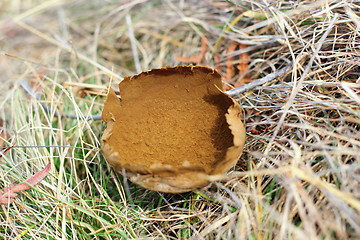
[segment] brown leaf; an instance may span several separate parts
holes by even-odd
[[[218,54],[214,54],[214,60],[215,68],[219,73],[222,69],[221,65],[220,61],[221,63],[220,59],[220,55]]]
[[[205,56],[208,46],[207,44],[208,40],[208,38],[206,36],[202,38],[201,45],[201,49],[199,54],[189,57],[185,57],[179,56],[176,57],[179,61],[187,63],[195,63],[200,64],[203,60]]]
[[[38,172],[27,180],[26,182],[29,184],[34,185],[38,184],[48,173],[51,167],[51,165],[49,162],[44,169]]]
[[[245,53],[241,53],[239,56],[239,58],[241,61],[237,67],[239,71],[240,74],[242,74],[248,70],[249,66],[250,57],[248,53],[246,51]],[[241,50],[246,48],[247,46],[243,44],[239,44],[239,49]]]
[[[235,74],[234,62],[234,57],[228,57],[226,63],[226,77],[225,77],[228,82],[231,82],[231,80]],[[237,42],[233,42],[230,46],[227,51],[228,54],[234,52],[236,49],[238,45],[238,43]]]
[[[51,163],[48,163],[44,169],[38,172],[32,176],[24,182],[19,184],[15,186],[11,184],[10,185],[5,187],[3,192],[0,196],[0,205],[8,204],[14,202],[18,192],[24,191],[31,188],[31,186],[34,186],[44,179],[44,178],[48,173],[51,167]]]
[[[11,145],[10,147],[6,147],[5,149],[0,152],[0,158],[8,151],[13,147]]]
[[[247,72],[249,68],[250,57],[248,53],[245,52],[245,53],[240,54],[239,57],[240,62],[237,66],[237,68],[239,71],[239,75],[241,75]],[[246,75],[237,81],[234,85],[234,87],[239,87],[251,81],[252,80],[249,76],[249,74],[246,74]],[[247,46],[243,44],[239,44],[239,48],[240,50],[246,48]]]

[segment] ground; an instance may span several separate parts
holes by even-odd
[[[0,188],[23,182],[50,162],[51,170],[41,183],[26,191],[20,192],[14,203],[0,206],[0,239],[298,239],[360,239],[360,104],[359,53],[360,5],[354,1],[337,0],[319,1],[283,1],[139,0],[135,1],[35,0],[18,1],[4,0],[0,2],[0,66],[2,90],[0,94],[0,147],[15,146],[0,158]],[[100,151],[100,139],[105,125],[99,120],[83,120],[82,115],[101,115],[107,86],[115,87],[124,77],[154,68],[189,64],[202,65],[217,69],[223,77],[225,90],[250,86],[234,95],[242,106],[247,139],[243,154],[234,168],[225,176],[216,178],[209,186],[185,194],[164,194],[144,189],[129,182],[107,164]],[[250,85],[259,79],[266,79],[261,85]]]

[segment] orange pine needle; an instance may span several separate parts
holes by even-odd
[[[205,36],[204,36],[201,41],[201,48],[199,53],[195,55],[190,57],[186,57],[178,56],[176,57],[178,61],[180,61],[186,63],[195,63],[200,64],[203,60],[205,56],[206,52],[208,48],[207,42],[208,44],[208,38]]]
[[[226,76],[225,78],[229,83],[235,74],[234,63],[233,64],[234,58],[235,57],[228,57],[226,61]],[[227,53],[231,53],[235,51],[238,45],[238,43],[237,42],[233,42],[230,46],[227,51]]]

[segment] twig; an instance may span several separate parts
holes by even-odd
[[[229,90],[224,93],[226,93],[231,96],[235,96],[255,88],[256,87],[264,84],[271,81],[280,76],[284,74],[289,71],[292,67],[293,63],[291,61],[291,63],[277,72],[272,73],[260,79],[256,80],[237,88]]]
[[[2,148],[5,150],[0,151],[0,158],[2,158],[5,153],[9,151],[9,150],[13,148],[13,146],[8,147]]]

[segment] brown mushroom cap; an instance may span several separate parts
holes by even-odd
[[[162,192],[177,193],[189,191],[209,184],[208,176],[226,173],[237,161],[241,154],[245,140],[245,129],[239,116],[241,110],[239,104],[229,96],[220,90],[222,87],[221,76],[213,69],[195,66],[179,66],[151,70],[132,77],[126,77],[119,85],[121,96],[121,100],[110,90],[105,103],[102,116],[107,125],[102,138],[102,152],[109,163],[118,171],[125,169],[131,181],[149,189]]]

